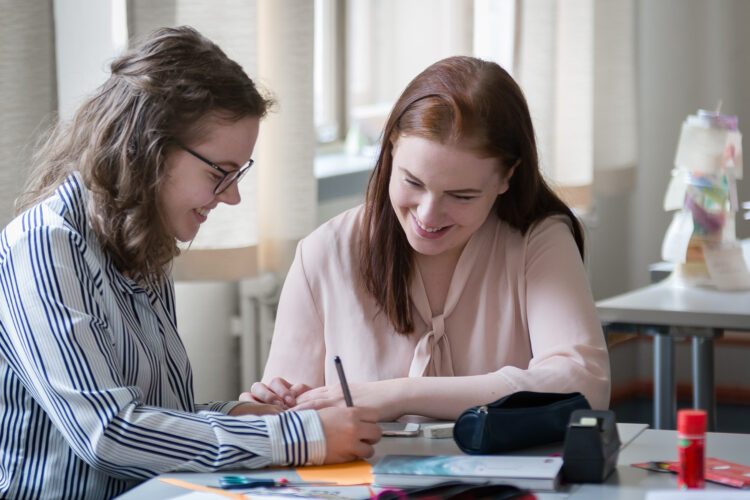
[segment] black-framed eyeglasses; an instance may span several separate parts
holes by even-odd
[[[235,182],[239,182],[254,163],[254,159],[249,159],[247,163],[237,170],[231,171],[227,171],[198,153],[181,144],[179,146],[184,150],[213,168],[222,174],[222,177],[214,188],[214,194],[219,195],[225,191]]]

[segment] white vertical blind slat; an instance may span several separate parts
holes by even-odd
[[[278,110],[269,116],[261,127],[258,149],[259,165],[259,257],[261,269],[285,273],[292,261],[297,241],[314,229],[316,220],[317,184],[314,174],[313,164],[316,141],[313,120],[314,3],[295,0],[258,0],[259,50],[258,71],[264,83],[272,89],[279,102]]]

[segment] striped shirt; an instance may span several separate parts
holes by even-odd
[[[88,194],[78,174],[72,174],[53,196],[17,217],[0,234],[0,354],[0,498],[110,498],[152,476],[169,471],[212,471],[224,468],[257,468],[274,464],[293,465],[323,462],[326,445],[320,421],[315,411],[287,412],[278,415],[233,417],[226,415],[238,402],[194,404],[190,364],[176,329],[173,282],[154,289],[144,288],[118,272],[89,227],[85,208]]]

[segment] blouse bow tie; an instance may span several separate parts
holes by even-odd
[[[423,335],[415,347],[414,354],[409,372],[409,377],[430,376],[452,376],[454,375],[450,344],[448,338],[445,334],[445,330],[444,313],[431,318],[432,330]],[[426,322],[430,325],[430,320]]]

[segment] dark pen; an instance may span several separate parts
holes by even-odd
[[[351,395],[342,364],[340,357],[337,354],[334,358],[334,361],[340,382],[342,390],[345,400],[347,407],[352,407],[353,403]]]

